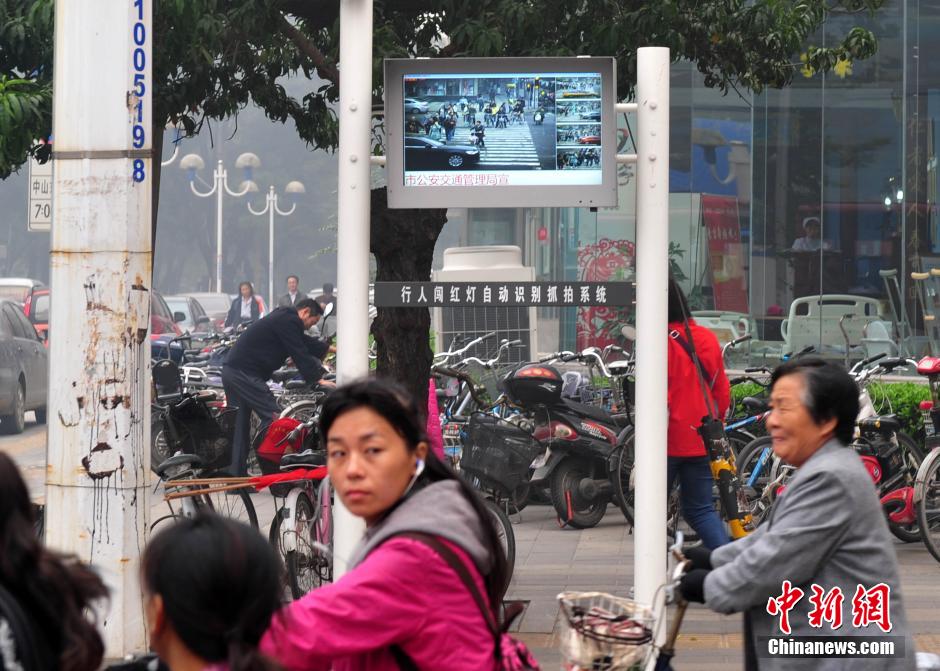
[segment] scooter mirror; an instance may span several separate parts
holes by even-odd
[[[634,326],[628,324],[621,327],[621,333],[627,340],[634,341],[636,340],[636,330]]]

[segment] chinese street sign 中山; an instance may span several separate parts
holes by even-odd
[[[51,230],[52,210],[52,198],[53,162],[49,160],[41,165],[35,158],[31,158],[29,162],[28,193],[28,230],[35,232],[46,232]]]
[[[631,306],[634,301],[634,287],[632,282],[377,282],[374,286],[374,302],[376,307],[458,307],[462,306],[523,307],[545,306],[572,307],[605,305],[614,306]]]

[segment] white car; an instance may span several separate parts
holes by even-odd
[[[428,112],[428,102],[422,101],[412,98],[404,98],[404,108],[406,113],[411,114],[424,114]]]

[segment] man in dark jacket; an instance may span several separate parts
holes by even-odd
[[[255,412],[261,421],[260,431],[264,431],[279,414],[279,408],[267,384],[273,372],[290,357],[308,384],[317,384],[325,372],[319,360],[312,355],[310,345],[304,331],[317,323],[322,315],[322,310],[317,302],[311,299],[301,299],[294,308],[279,307],[262,320],[251,325],[238,339],[228,356],[222,370],[222,379],[228,405],[238,407],[233,449],[233,458],[230,468],[231,475],[246,475],[250,433],[250,413]],[[319,382],[330,387],[330,382]]]

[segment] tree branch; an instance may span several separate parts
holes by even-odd
[[[331,82],[338,87],[340,82],[339,72],[335,64],[330,63],[318,47],[295,26],[282,15],[280,16],[281,30],[287,37],[291,39],[298,49],[312,61],[320,78]]]

